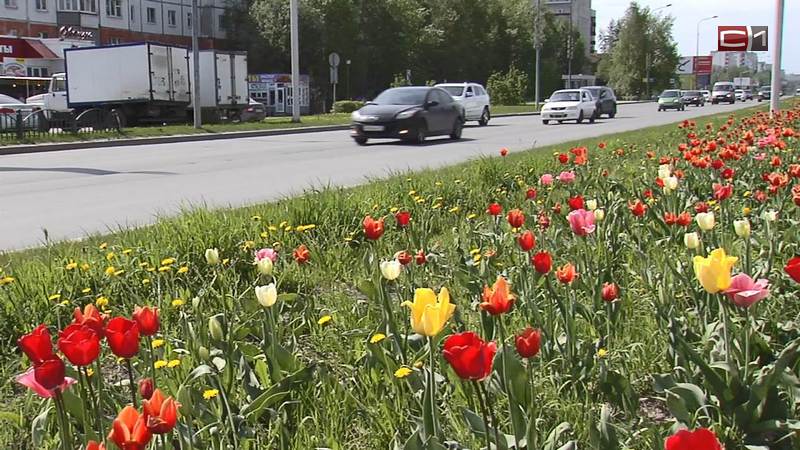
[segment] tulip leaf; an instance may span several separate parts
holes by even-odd
[[[310,380],[315,370],[316,369],[312,366],[300,370],[284,378],[278,383],[272,386],[261,394],[248,405],[244,407],[241,411],[242,416],[249,420],[257,421],[266,408],[270,408],[281,401],[296,387]]]
[[[666,391],[667,397],[667,407],[672,415],[681,422],[688,425],[692,424],[695,412],[706,404],[706,397],[701,388],[693,384],[687,383],[677,383],[675,386]]]
[[[18,414],[6,411],[0,411],[0,421],[4,421],[9,423],[17,428],[22,424],[22,417]]]
[[[39,415],[34,418],[31,425],[31,430],[33,445],[34,448],[41,448],[44,437],[48,435],[47,428],[48,430],[48,418],[51,407],[47,406]]]
[[[191,371],[187,378],[182,385],[186,385],[199,378],[206,375],[213,374],[214,372],[212,368],[206,364],[202,364]]]
[[[417,430],[408,438],[402,447],[402,450],[425,450],[425,446],[420,436],[419,430]]]
[[[565,446],[563,446],[557,449],[556,446],[561,440],[562,435],[571,431],[573,426],[568,422],[562,422],[553,429],[549,434],[547,438],[543,447],[543,450],[564,450]],[[571,445],[568,442],[567,445]]]
[[[372,282],[368,280],[362,280],[358,285],[358,290],[364,295],[373,301],[377,301],[377,290]]]
[[[240,342],[236,344],[236,345],[240,352],[249,359],[253,359],[261,355],[262,355],[262,351],[260,347],[254,344],[247,342]]]

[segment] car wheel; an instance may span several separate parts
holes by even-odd
[[[480,127],[481,126],[487,126],[491,117],[489,108],[485,107],[480,118],[478,122]]]
[[[560,124],[563,124],[563,120],[558,120],[559,125]]]
[[[581,110],[577,119],[576,118],[576,123],[580,124],[581,123],[583,122],[584,118],[583,114],[583,110]]]
[[[595,122],[597,115],[598,115],[596,109],[595,111],[589,119],[589,121],[591,124],[595,123]]]
[[[663,109],[660,107],[658,108],[658,112],[662,112]]]
[[[417,129],[414,141],[418,144],[422,144],[424,143],[426,139],[427,133],[426,127],[424,125],[420,125]]]
[[[453,140],[458,140],[461,138],[463,129],[463,123],[461,119],[457,117],[454,124],[451,132],[450,137]]]
[[[368,140],[368,138],[364,137],[355,137],[354,139],[357,144],[361,146],[363,146],[367,144]]]
[[[613,111],[608,114],[608,116],[611,120],[612,119],[615,117],[616,113],[616,107]]]
[[[547,119],[543,119],[542,122],[544,125],[548,125],[549,124],[549,120]]]

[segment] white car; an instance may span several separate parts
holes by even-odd
[[[491,117],[490,104],[490,97],[486,90],[482,85],[475,83],[442,83],[435,86],[443,89],[448,92],[457,103],[463,106],[465,114],[465,121],[477,121],[481,127],[487,125]]]
[[[25,121],[23,125],[24,129],[38,128],[40,119],[38,114],[32,115],[36,110],[41,109],[35,105],[30,105],[20,101],[8,95],[0,94],[0,129],[12,129],[16,128],[17,119],[18,115],[17,112],[21,112],[21,116]]]
[[[702,90],[700,91],[704,98],[705,102],[710,102],[711,100],[711,91],[707,90]]]
[[[736,102],[737,101],[745,101],[746,99],[743,90],[739,89],[734,90]]]
[[[554,92],[551,97],[545,100],[545,104],[541,111],[541,115],[543,124],[548,124],[550,120],[556,120],[560,123],[566,120],[576,120],[577,123],[581,123],[584,119],[588,119],[590,123],[594,123],[597,116],[597,103],[590,92],[585,89],[567,89]]]

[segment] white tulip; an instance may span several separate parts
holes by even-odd
[[[737,236],[743,238],[748,238],[751,233],[751,228],[750,223],[746,218],[741,220],[734,220],[734,229]]]
[[[658,177],[664,180],[669,177],[670,177],[671,173],[671,168],[669,164],[663,164],[659,166],[658,173]]]
[[[389,261],[382,261],[380,264],[380,269],[382,274],[384,278],[390,281],[397,279],[400,275],[402,269],[402,265],[399,261],[395,260]]]
[[[273,271],[274,265],[270,258],[264,258],[257,261],[256,265],[259,272],[264,275],[271,275]]]
[[[605,217],[605,213],[603,209],[598,209],[594,210],[595,221],[599,222],[603,221]]]
[[[276,287],[274,283],[270,283],[269,285],[263,286],[257,286],[255,289],[255,294],[258,301],[260,305],[266,308],[273,306],[277,301],[278,294]]]
[[[700,242],[698,234],[695,232],[690,233],[686,233],[684,236],[684,242],[686,247],[690,249],[695,249],[699,247]]]
[[[664,190],[670,192],[676,190],[678,186],[678,178],[674,176],[670,176],[668,177],[663,179],[664,183]]]
[[[715,225],[715,217],[713,212],[706,213],[697,213],[696,218],[697,223],[701,230],[706,231],[712,230]]]
[[[597,200],[592,199],[586,201],[586,206],[589,211],[593,211],[597,209],[598,206],[597,201]]]
[[[768,210],[763,213],[763,216],[765,220],[769,222],[773,222],[777,220],[777,216],[778,214],[776,210]]]
[[[207,262],[207,264],[211,265],[215,265],[219,264],[220,259],[219,258],[219,252],[217,248],[213,248],[211,249],[206,249],[205,254],[205,258]]]

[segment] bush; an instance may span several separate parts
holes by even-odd
[[[364,103],[363,101],[351,100],[344,100],[340,101],[336,101],[333,105],[332,112],[335,113],[351,113],[363,107]]]
[[[493,104],[504,105],[518,105],[524,103],[524,94],[527,89],[527,78],[525,74],[515,67],[511,67],[507,73],[494,72],[489,78],[487,84],[487,89],[491,97]]]

